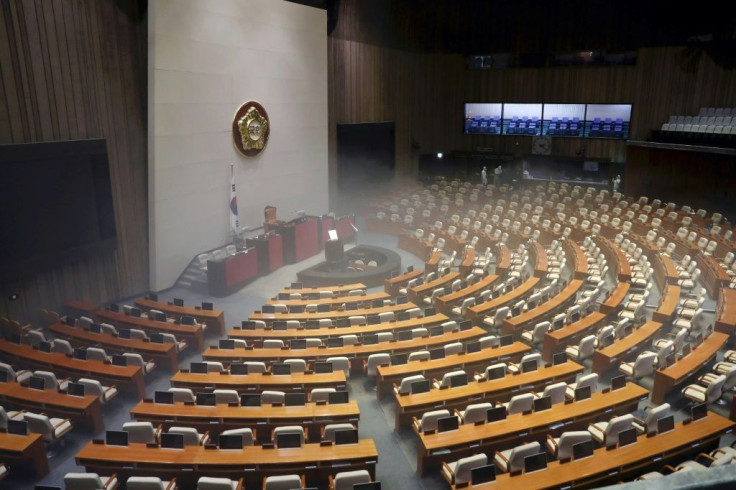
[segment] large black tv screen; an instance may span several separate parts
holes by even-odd
[[[19,275],[67,263],[93,255],[108,253],[117,247],[116,228],[106,144],[102,139],[8,145],[0,145],[0,228],[2,235],[0,242],[0,274],[7,276]]]

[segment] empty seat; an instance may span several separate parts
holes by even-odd
[[[199,433],[195,428],[189,427],[183,427],[173,426],[168,429],[167,433],[174,434],[179,434],[183,436],[184,444],[186,446],[195,446],[207,444],[209,441],[209,432]]]
[[[514,472],[522,470],[524,466],[524,459],[529,456],[532,456],[541,452],[541,447],[539,443],[535,441],[518,446],[514,448],[502,451],[496,451],[493,460],[493,462],[500,471],[504,473],[509,472]]]
[[[127,422],[122,425],[122,430],[128,433],[128,441],[131,443],[137,443],[150,444],[157,443],[161,431],[160,427],[155,428],[151,422]]]
[[[99,380],[88,378],[81,378],[77,381],[84,386],[84,391],[85,395],[95,395],[100,399],[101,403],[105,404],[119,394],[115,386],[103,386]]]
[[[67,490],[100,490],[113,489],[117,488],[119,482],[116,475],[108,476],[100,476],[95,473],[67,473],[64,477],[64,484]]]
[[[234,435],[238,435],[242,436],[243,444],[245,446],[253,446],[256,438],[256,434],[253,429],[249,428],[241,428],[237,429],[231,429],[221,432],[220,436]]]
[[[633,415],[629,414],[624,415],[612,418],[609,422],[599,422],[589,425],[588,430],[593,438],[599,443],[606,446],[611,446],[617,444],[619,433],[624,430],[631,428],[634,421]]]
[[[441,470],[442,476],[449,485],[457,485],[467,483],[471,481],[471,474],[473,469],[487,465],[488,461],[486,455],[481,453],[466,457],[450,463],[443,462]]]
[[[355,485],[361,483],[371,483],[371,478],[370,473],[366,470],[355,470],[353,471],[341,472],[336,474],[335,476],[329,475],[329,490],[352,490]]]
[[[164,481],[157,477],[148,476],[144,477],[132,476],[126,480],[126,490],[169,490],[176,488],[175,479],[171,481]]]
[[[304,475],[290,474],[292,475],[275,475],[264,477],[262,490],[288,490],[297,489],[305,487]],[[234,486],[232,490],[236,490]]]
[[[563,432],[559,438],[555,438],[548,434],[545,445],[548,450],[556,459],[561,460],[570,459],[573,455],[573,445],[591,440],[591,434],[587,431],[566,431],[568,432]]]

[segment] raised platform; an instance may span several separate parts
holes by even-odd
[[[316,287],[360,282],[370,287],[383,285],[384,279],[390,278],[392,273],[401,269],[401,259],[398,253],[386,248],[367,245],[359,245],[345,252],[345,261],[339,264],[323,262],[297,273],[298,280],[306,287]],[[375,261],[377,265],[368,265],[370,261]],[[362,265],[357,261],[363,261]]]

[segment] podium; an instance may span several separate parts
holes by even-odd
[[[283,238],[277,234],[273,232],[246,239],[246,246],[249,248],[255,248],[258,252],[258,272],[259,276],[264,276],[277,269],[283,265]]]
[[[325,259],[328,263],[332,264],[336,264],[345,261],[344,245],[341,239],[336,240],[329,240],[325,242]]]
[[[208,260],[207,271],[209,295],[217,297],[222,297],[231,294],[259,276],[258,259],[258,251],[254,248],[249,248],[219,260]]]
[[[272,224],[268,226],[283,238],[283,264],[293,264],[315,255],[321,250],[321,222],[319,217],[313,216],[302,217],[283,224]]]

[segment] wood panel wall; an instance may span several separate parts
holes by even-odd
[[[328,40],[330,152],[331,183],[336,181],[335,127],[341,123],[396,121],[396,166],[398,175],[414,175],[419,154],[474,149],[482,147],[518,155],[531,152],[531,137],[466,135],[462,133],[463,103],[468,102],[484,102],[633,103],[632,139],[645,139],[673,114],[696,114],[701,106],[736,106],[736,70],[718,67],[704,52],[694,56],[684,47],[643,48],[639,50],[636,66],[507,69],[503,70],[466,70],[462,55],[409,52],[330,36]],[[553,138],[552,153],[571,157],[585,144],[588,156],[611,158],[614,162],[626,162],[626,142],[600,139]],[[412,149],[412,142],[419,144],[419,150]]]
[[[21,0],[0,2],[0,144],[102,138],[107,140],[119,248],[111,256],[91,258],[32,276],[11,284],[0,284],[0,313],[24,321],[34,321],[39,307],[58,309],[65,300],[76,299],[99,302],[140,292],[147,288],[148,274],[147,229],[147,178],[145,121],[146,71],[144,28],[135,14],[137,7],[135,0]],[[20,293],[20,300],[10,302],[7,297],[12,293]]]

